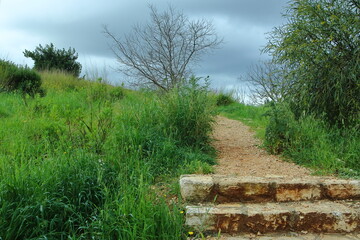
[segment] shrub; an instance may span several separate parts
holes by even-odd
[[[292,134],[295,134],[291,131],[295,130],[292,128],[295,124],[295,120],[294,115],[286,104],[279,104],[277,105],[273,104],[271,110],[267,113],[270,118],[268,126],[266,127],[265,138],[265,144],[268,149],[271,153],[276,154],[282,153],[285,149],[289,147],[290,142]]]
[[[314,115],[325,120],[331,125],[343,127],[351,127],[356,125],[360,110],[360,93],[359,74],[360,70],[359,57],[360,47],[358,35],[360,28],[360,21],[359,17],[360,7],[359,1],[349,0],[290,0],[285,16],[287,20],[284,25],[275,28],[269,35],[269,41],[264,51],[272,55],[274,63],[281,65],[285,70],[281,77],[285,79],[281,81],[285,89],[287,101],[292,102],[292,109],[298,118],[304,113],[308,115]]]
[[[52,43],[44,47],[40,44],[34,51],[24,50],[24,56],[28,58],[32,58],[34,61],[34,69],[41,71],[46,70],[62,70],[72,74],[77,77],[80,75],[82,66],[79,62],[76,62],[78,55],[75,50],[76,49],[70,48],[68,50],[62,49],[56,49]]]
[[[113,87],[115,88],[111,88],[110,92],[109,90],[110,99],[113,101],[119,100],[123,99],[125,95],[124,91],[122,87]]]
[[[41,78],[39,74],[27,67],[19,67],[14,64],[10,62],[4,61],[0,61],[0,71],[1,69],[0,82],[2,90],[13,92],[14,91],[18,91],[25,95],[26,93],[32,97],[34,97],[38,92],[41,96],[45,96],[45,91],[41,87]]]
[[[233,97],[232,97],[230,93],[219,93],[216,97],[216,105],[219,106],[226,106],[231,104],[235,102],[236,102]]]
[[[17,67],[14,63],[10,62],[11,61],[0,60],[0,87],[2,91],[6,91],[9,90],[11,83],[11,76],[13,76],[16,72],[18,68]]]

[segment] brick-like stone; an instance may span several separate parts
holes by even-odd
[[[235,177],[226,177],[220,178],[214,177],[214,181],[216,186],[212,194],[217,196],[216,203],[237,202],[259,202],[274,201],[275,195],[275,188],[274,183],[265,180],[261,178],[247,177],[241,177],[243,178]]]
[[[188,202],[202,202],[206,199],[208,199],[211,192],[214,186],[213,178],[209,175],[184,175],[180,177],[180,184],[181,194],[184,200]]]
[[[325,197],[329,199],[341,200],[348,199],[352,199],[359,200],[360,198],[360,181],[356,180],[326,180],[321,183],[322,184]]]
[[[346,204],[327,201],[321,201],[317,202],[304,202],[272,203],[261,203],[255,204],[251,203],[227,204],[210,207],[192,206],[188,206],[186,210],[186,224],[196,230],[200,225],[202,231],[207,230],[215,232],[220,231],[224,233],[238,233],[249,232],[258,233],[287,232],[292,231],[299,232],[303,231],[312,232],[328,232],[330,233],[355,232],[360,230],[360,213],[359,209],[355,209]]]
[[[305,180],[307,181],[301,180],[293,180],[289,181],[289,180],[285,182],[277,182],[276,185],[276,201],[280,202],[289,201],[301,201],[314,200],[318,200],[322,198],[322,189],[320,185],[317,181]]]

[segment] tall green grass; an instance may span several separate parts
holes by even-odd
[[[48,95],[42,98],[37,96],[25,105],[20,94],[0,93],[0,239],[186,239],[186,230],[183,224],[182,207],[176,182],[179,174],[197,172],[210,172],[214,157],[213,151],[209,144],[214,112],[214,102],[208,95],[207,89],[197,85],[196,78],[191,85],[175,90],[165,95],[158,95],[154,93],[141,93],[110,86],[99,80],[90,82],[59,73],[46,72],[41,75]]]
[[[297,120],[287,104],[278,104],[273,106],[270,112],[270,121],[266,131],[266,139],[265,143],[270,152],[275,153],[281,153],[297,163],[308,166],[316,170],[320,174],[333,174],[345,177],[360,177],[360,133],[356,127],[350,128],[343,128],[331,127],[323,120],[310,116],[302,116]]]

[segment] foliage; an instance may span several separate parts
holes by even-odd
[[[308,115],[314,114],[318,117],[322,117],[331,124],[345,127],[354,125],[359,117],[360,111],[360,21],[360,3],[356,0],[292,0],[285,15],[288,19],[287,23],[271,32],[268,43],[264,51],[272,54],[274,62],[285,66],[288,72],[283,76],[289,85],[287,101],[291,103],[292,110],[298,119],[304,112]]]
[[[200,140],[209,140],[201,133],[210,131],[207,119],[212,122],[212,107],[207,98],[206,90],[197,85],[189,86],[185,90],[178,89],[163,95],[135,92],[110,86],[100,81],[96,82],[80,81],[73,77],[56,72],[43,72],[44,85],[48,94],[43,98],[35,97],[25,106],[18,94],[0,94],[0,239],[12,239],[186,239],[186,232],[184,227],[182,206],[177,200],[179,192],[176,182],[179,174],[185,174],[195,172],[210,172],[213,159],[210,148]],[[199,138],[187,139],[180,131],[189,119],[193,127],[184,130],[188,133],[199,132]],[[166,102],[171,102],[172,109],[168,107]]]
[[[293,131],[295,128],[296,123],[294,114],[291,112],[289,107],[285,104],[272,104],[272,108],[268,113],[270,117],[269,122],[266,128],[265,139],[266,145],[270,153],[275,154],[279,154],[286,150],[286,149],[290,147],[290,141],[293,136],[297,135],[297,133]]]
[[[32,70],[27,67],[18,66],[8,61],[0,60],[0,90],[12,92],[17,91],[25,95],[29,95],[33,98],[38,92],[42,97],[45,93],[41,86],[41,78],[39,74]]]
[[[360,176],[360,169],[358,164],[359,160],[360,138],[359,132],[355,128],[343,129],[339,129],[335,127],[331,127],[325,122],[315,118],[314,116],[302,116],[297,120],[287,104],[275,104],[269,112],[270,118],[269,124],[266,129],[265,147],[272,153],[277,154],[281,153],[295,162],[312,168],[316,170],[320,173],[331,174],[335,173],[341,176],[350,177]]]
[[[219,106],[226,106],[236,102],[234,98],[233,97],[231,92],[229,93],[221,92],[217,94],[216,95],[216,105]]]
[[[34,60],[34,69],[39,71],[50,70],[61,70],[72,74],[76,77],[80,76],[82,65],[78,62],[76,62],[78,55],[73,47],[67,50],[63,49],[56,49],[52,43],[49,44],[51,45],[47,44],[44,48],[40,43],[34,51],[25,50],[23,53],[25,57],[30,58]]]
[[[148,24],[134,26],[132,33],[121,39],[117,37],[104,26],[104,31],[105,35],[110,38],[113,43],[112,49],[120,65],[119,70],[125,74],[136,79],[134,83],[143,87],[157,88],[168,91],[184,81],[190,76],[190,65],[199,60],[200,56],[208,51],[217,47],[221,42],[217,36],[212,23],[206,20],[190,20],[181,12],[177,11],[171,7],[166,11],[159,13],[154,6],[150,6],[150,12],[151,20]]]

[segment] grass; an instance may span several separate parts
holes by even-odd
[[[184,216],[177,182],[180,174],[211,172],[214,161],[214,152],[210,145],[211,122],[215,113],[214,104],[206,89],[198,86],[195,78],[189,85],[161,96],[154,93],[146,93],[136,92],[108,85],[101,81],[84,81],[62,73],[45,72],[41,73],[46,96],[26,99],[26,105],[21,95],[10,93],[0,93],[0,239],[186,239],[188,230],[184,225]]]

